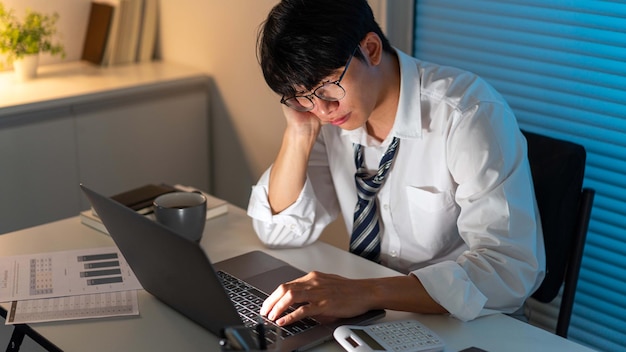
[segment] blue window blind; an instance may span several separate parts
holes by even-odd
[[[612,351],[624,350],[626,343],[626,1],[567,0],[416,0],[414,55],[423,60],[459,67],[479,74],[503,94],[515,112],[521,128],[582,144],[588,152],[585,185],[596,190],[596,194],[568,338],[599,350]]]

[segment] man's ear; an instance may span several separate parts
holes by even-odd
[[[381,62],[383,53],[383,49],[382,42],[380,38],[377,34],[373,32],[368,32],[365,36],[360,43],[362,52],[365,57],[367,63],[371,65],[377,65]]]

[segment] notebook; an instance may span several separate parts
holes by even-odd
[[[240,314],[234,305],[241,306],[241,297],[226,290],[232,286],[231,277],[242,282],[250,288],[247,292],[268,295],[281,283],[292,280],[306,273],[280,260],[261,251],[254,251],[213,264],[198,243],[185,239],[166,227],[139,214],[127,207],[81,184],[81,188],[100,217],[107,230],[145,290],[180,313],[219,337],[223,336],[224,328],[246,324],[246,315],[256,315],[258,311],[249,310]],[[296,332],[281,338],[280,351],[291,351],[304,350],[333,339],[332,334],[336,327],[347,324],[354,325],[365,324],[385,315],[384,310],[375,310],[353,318],[336,320],[330,323],[323,323],[309,320],[290,327]],[[246,305],[251,301],[260,299],[245,297]],[[211,231],[209,221],[206,231]]]

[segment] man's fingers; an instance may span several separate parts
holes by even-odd
[[[294,322],[310,316],[323,313],[321,310],[328,298],[326,294],[328,290],[317,290],[320,286],[319,279],[322,275],[317,272],[311,272],[304,276],[290,282],[282,284],[264,301],[261,309],[260,314],[275,322],[279,325],[288,325]],[[284,314],[287,309],[296,304],[304,304],[288,314]]]
[[[295,280],[293,282],[282,284],[264,301],[261,310],[260,314],[266,316],[271,320],[275,320],[280,317],[280,315],[292,305],[297,302],[294,299],[294,286]]]
[[[288,325],[296,322],[309,316],[310,316],[308,312],[307,311],[308,305],[303,305],[296,309],[292,312],[276,320],[276,324],[280,326]]]
[[[268,316],[270,312],[274,309],[274,306],[279,299],[283,296],[282,285],[281,285],[267,298],[265,300],[262,305],[260,312],[260,314],[264,316]]]

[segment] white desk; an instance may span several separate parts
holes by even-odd
[[[207,331],[166,306],[144,291],[139,292],[140,317],[115,318],[32,324],[32,329],[64,351],[218,351],[217,338]],[[261,249],[306,271],[313,270],[332,272],[349,277],[359,278],[394,275],[394,271],[373,263],[321,242],[302,249],[278,250],[266,250],[256,237],[251,226],[251,222],[242,209],[231,206],[227,215],[213,219],[207,224],[201,244],[213,261],[219,261],[252,250]],[[414,317],[439,334],[446,341],[446,351],[458,351],[470,346],[476,346],[491,352],[502,351],[512,352],[543,351],[591,351],[590,349],[504,315],[495,315],[481,318],[465,323],[449,317],[437,315],[430,316],[388,311],[384,320],[389,320]],[[112,240],[107,236],[81,224],[78,216],[0,236],[0,256],[37,253],[42,252],[108,246],[112,245]],[[317,347],[312,351],[342,351],[341,347],[333,341]]]

